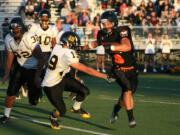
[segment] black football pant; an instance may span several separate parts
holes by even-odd
[[[38,102],[39,98],[43,97],[42,96],[42,93],[41,88],[38,88],[35,83],[35,74],[36,70],[34,69],[28,69],[24,68],[17,64],[12,68],[14,68],[11,73],[10,80],[9,79],[9,84],[7,92],[8,97],[9,96],[16,96],[19,91],[19,90],[21,87],[22,86],[26,83],[27,83],[28,90],[28,94],[29,102],[31,105],[36,105]]]
[[[61,117],[65,115],[66,111],[65,102],[64,104],[63,96],[63,92],[64,90],[72,92],[77,93],[76,100],[77,101],[81,102],[82,101],[86,98],[85,97],[89,95],[89,89],[78,81],[69,77],[67,77],[65,76],[62,80],[61,82],[56,85],[52,87],[44,87],[43,89],[47,96],[49,100],[56,108],[60,113],[60,115]]]
[[[122,99],[123,97],[124,92],[129,91],[127,90],[131,90],[133,94],[134,93],[135,93],[137,87],[138,81],[138,75],[135,69],[129,70],[125,72],[120,70],[121,69],[113,69],[113,72],[116,79],[116,82],[120,85],[122,89],[122,93],[120,98]]]

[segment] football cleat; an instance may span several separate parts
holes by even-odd
[[[115,108],[116,108],[117,104],[115,104],[112,112],[111,119],[110,117],[110,122],[111,124],[115,122],[118,118],[118,113]]]
[[[70,111],[73,113],[79,113],[81,116],[82,117],[86,119],[90,118],[91,117],[90,113],[87,112],[81,108],[77,110],[76,110],[72,107]]]
[[[9,121],[9,117],[8,117],[4,115],[4,116],[0,118],[0,122],[1,124],[5,124]]]
[[[58,119],[56,118],[51,118],[50,116],[51,125],[50,125],[52,129],[58,130],[61,129],[60,125],[58,123]]]
[[[132,128],[136,126],[136,121],[134,119],[129,122],[129,127]]]

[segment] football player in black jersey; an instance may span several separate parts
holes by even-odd
[[[112,72],[116,79],[116,82],[120,85],[122,89],[122,93],[119,99],[117,104],[115,104],[113,110],[112,115],[110,121],[110,123],[114,123],[115,121],[118,117],[118,113],[120,109],[124,106],[125,106],[129,120],[129,125],[130,127],[134,127],[136,126],[136,122],[134,118],[133,112],[134,104],[132,95],[136,90],[138,80],[137,77],[136,60],[134,54],[133,56],[134,50],[134,48],[131,35],[131,31],[129,27],[127,26],[118,26],[118,20],[116,14],[112,11],[106,11],[101,15],[100,20],[100,30],[98,33],[97,37],[97,41],[92,42],[91,44],[84,47],[83,50],[94,48],[100,45],[104,45],[107,53],[108,50],[108,52],[112,58]]]

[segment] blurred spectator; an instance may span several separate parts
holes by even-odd
[[[145,55],[144,68],[143,72],[147,72],[148,64],[151,65],[152,63],[153,72],[157,72],[156,68],[155,67],[155,62],[154,58],[155,54],[155,40],[152,36],[152,33],[148,33],[148,37],[145,42],[146,46],[145,51]]]
[[[62,35],[64,31],[63,30],[63,24],[62,23],[63,19],[61,19],[60,17],[56,19],[56,26],[59,32],[56,38],[56,42],[59,43],[61,35]]]
[[[151,29],[152,31],[153,29],[153,33],[156,40],[160,40],[161,38],[161,36],[163,32],[163,28],[161,27],[160,27],[159,23],[157,23],[155,28]]]
[[[145,15],[150,16],[151,16],[151,14],[155,9],[152,1],[149,1],[146,8],[147,14]]]
[[[90,19],[88,12],[85,10],[84,9],[81,16],[80,14],[79,21],[79,26],[86,26],[86,24]]]
[[[93,38],[93,34],[94,26],[91,20],[90,20],[86,23],[85,32],[86,36],[89,38]]]
[[[25,7],[23,6],[21,6],[18,13],[21,17],[24,21],[26,17],[25,11]]]
[[[50,9],[50,5],[49,5],[47,0],[41,0],[40,4],[40,8],[39,11],[41,11],[43,9]]]
[[[96,56],[97,54],[96,67],[97,71],[100,72],[99,64],[101,63],[102,71],[104,74],[106,71],[104,65],[104,64],[105,50],[103,45],[96,47]]]
[[[151,26],[156,26],[156,24],[159,24],[159,18],[157,17],[155,12],[153,12],[155,11],[151,12],[151,15],[149,19],[150,25]]]
[[[119,14],[120,16],[123,12],[123,10],[127,8],[127,6],[125,2],[123,2],[119,8],[119,12],[120,10]]]
[[[145,1],[143,1],[145,0],[141,1],[141,3],[138,8],[140,10],[145,14],[146,12],[146,8]]]
[[[170,14],[169,18],[169,22],[171,26],[176,26],[176,13],[174,9],[175,8],[172,8],[169,14]]]
[[[103,9],[106,9],[108,4],[108,0],[101,0],[101,5]]]
[[[79,2],[78,1],[77,6],[74,10],[77,16],[79,17],[80,16],[82,12],[81,3]]]
[[[141,24],[143,28],[142,35],[143,36],[145,36],[146,38],[148,31],[149,23],[145,18],[142,20],[142,24]]]
[[[59,15],[63,18],[66,18],[71,11],[71,10],[66,2],[65,4],[64,2],[64,6],[61,10],[61,14]]]
[[[25,8],[25,11],[27,19],[31,19],[34,13],[34,6],[31,0],[28,0]]]
[[[7,18],[5,18],[4,21],[1,26],[2,27],[2,31],[3,39],[5,39],[5,37],[9,32],[9,27],[10,23],[9,25],[9,19]]]
[[[71,8],[71,9],[75,9],[76,7],[76,0],[70,0],[69,4]]]
[[[180,0],[175,0],[174,5],[175,10],[176,12],[180,12]]]
[[[94,26],[94,37],[96,40],[98,32],[100,29],[99,22],[96,22]]]
[[[93,22],[94,26],[96,23],[96,21],[99,25],[100,19],[100,14],[98,12],[97,15],[94,17]]]
[[[169,37],[166,33],[164,36],[164,38],[161,43],[160,46],[160,47],[162,54],[162,58],[161,69],[163,72],[164,69],[165,64],[167,67],[165,68],[169,69],[170,68],[169,61],[170,52],[172,48],[172,43],[170,39],[169,41]]]
[[[82,4],[81,5],[82,10],[88,10],[89,8],[89,4],[87,0],[80,0],[78,1]]]
[[[163,10],[163,5],[164,7],[163,3],[165,3],[161,0],[157,0],[155,4],[155,11],[158,17],[162,16],[161,15],[161,11]]]
[[[169,17],[170,17],[168,13],[168,12],[165,11],[167,10],[161,12],[160,22],[162,26],[168,26]],[[168,8],[168,7],[167,6],[167,8]]]

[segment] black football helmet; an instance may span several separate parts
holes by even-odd
[[[44,9],[40,11],[39,16],[41,26],[44,28],[48,27],[49,21],[50,23],[51,14],[49,10],[45,9]]]
[[[78,35],[74,32],[70,31],[66,31],[68,32],[64,32],[61,37],[60,39],[60,43],[61,45],[65,45],[69,47],[71,49],[78,51],[78,49],[80,46],[80,39]]]
[[[118,20],[117,16],[113,11],[109,10],[104,12],[103,12],[100,17],[100,28],[103,29],[103,25],[102,24],[106,22],[112,22],[113,24],[112,28],[116,28],[118,25]]]
[[[21,17],[16,17],[11,20],[9,28],[12,36],[13,36],[15,40],[21,38],[24,33],[25,33],[26,29],[25,25]]]

